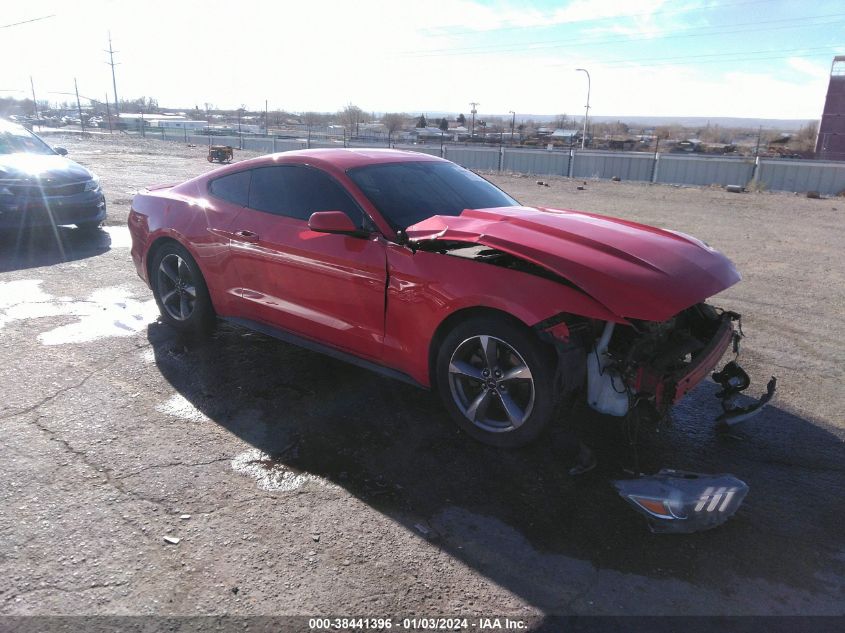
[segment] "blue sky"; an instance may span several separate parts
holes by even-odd
[[[214,0],[146,2],[42,0],[38,3],[5,5],[0,25],[55,13],[46,20],[0,30],[0,56],[17,61],[0,66],[0,95],[28,90],[32,74],[40,97],[61,101],[77,76],[81,94],[99,98],[112,88],[104,51],[110,29],[118,52],[118,93],[122,97],[151,96],[168,105],[263,108],[265,98],[273,109],[334,111],[351,102],[369,111],[468,112],[470,100],[480,102],[480,113],[582,114],[586,96],[586,76],[574,68],[588,68],[592,77],[591,114],[609,116],[735,116],[777,118],[819,118],[832,56],[845,53],[845,2],[794,2],[775,0],[655,0],[542,2],[446,0],[411,2],[373,0],[289,2],[246,0],[236,3]]]

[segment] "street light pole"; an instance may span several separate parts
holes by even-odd
[[[511,136],[510,141],[511,139],[511,145],[515,144],[514,143],[515,120],[515,111],[509,111],[512,115]]]
[[[584,150],[587,131],[588,118],[590,106],[589,104],[590,100],[591,82],[590,76],[589,72],[585,69],[581,68],[577,68],[576,71],[584,72],[587,76],[588,82],[587,101],[586,106],[583,133],[582,137],[581,148]]]
[[[474,132],[475,116],[477,112],[477,105],[481,104],[477,102],[469,102],[472,107],[471,112],[471,128],[470,141],[473,142]]]

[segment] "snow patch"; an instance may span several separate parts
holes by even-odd
[[[102,229],[110,236],[110,248],[130,248],[132,244],[131,236],[128,227],[124,226],[107,226]]]
[[[0,330],[6,325],[16,321],[61,316],[79,317],[77,321],[39,334],[37,340],[46,345],[81,343],[109,337],[129,336],[142,330],[158,317],[158,310],[154,300],[140,301],[132,297],[132,293],[121,287],[111,287],[95,290],[88,299],[80,300],[50,295],[41,288],[42,280],[19,280],[8,282],[0,282]]]
[[[166,401],[160,404],[156,407],[158,411],[170,415],[186,420],[196,422],[206,422],[211,420],[183,396],[179,394],[175,394]]]
[[[251,449],[232,458],[231,466],[237,472],[251,477],[256,480],[258,488],[267,491],[293,491],[310,482],[325,484],[324,480],[310,473],[296,472],[289,467],[273,460],[270,455],[258,449]]]

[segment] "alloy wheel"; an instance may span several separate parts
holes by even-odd
[[[178,321],[185,321],[192,315],[196,304],[196,285],[190,268],[184,259],[174,253],[169,253],[161,261],[158,268],[158,282],[157,286],[161,303],[169,316]]]
[[[520,427],[529,417],[533,408],[535,396],[534,380],[529,367],[521,355],[507,342],[489,335],[478,335],[467,339],[457,346],[450,359],[448,378],[452,396],[459,410],[471,423],[487,432],[500,433],[512,431]]]

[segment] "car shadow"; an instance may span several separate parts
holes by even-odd
[[[727,436],[715,434],[712,421],[719,412],[715,383],[701,384],[673,413],[674,425],[657,433],[641,429],[637,462],[644,473],[666,467],[710,473],[731,472],[750,484],[750,493],[739,513],[717,530],[685,536],[652,535],[643,521],[617,494],[609,483],[635,464],[635,456],[619,421],[579,407],[567,419],[598,454],[599,468],[583,477],[570,477],[563,424],[555,424],[542,441],[512,452],[482,446],[458,432],[433,394],[260,335],[221,325],[208,343],[192,343],[175,335],[171,329],[157,322],[147,330],[159,370],[176,390],[209,418],[270,457],[263,461],[330,480],[408,529],[437,542],[441,549],[549,614],[566,610],[562,600],[571,575],[599,569],[663,579],[680,579],[719,592],[739,574],[810,590],[823,584],[817,570],[829,566],[830,554],[845,543],[841,527],[845,516],[837,500],[845,486],[845,449],[837,435],[775,405]]]
[[[106,230],[83,231],[72,227],[60,226],[55,228],[50,227],[22,230],[0,231],[0,272],[6,272],[53,265],[59,263],[80,260],[100,255],[111,248],[112,238]]]

